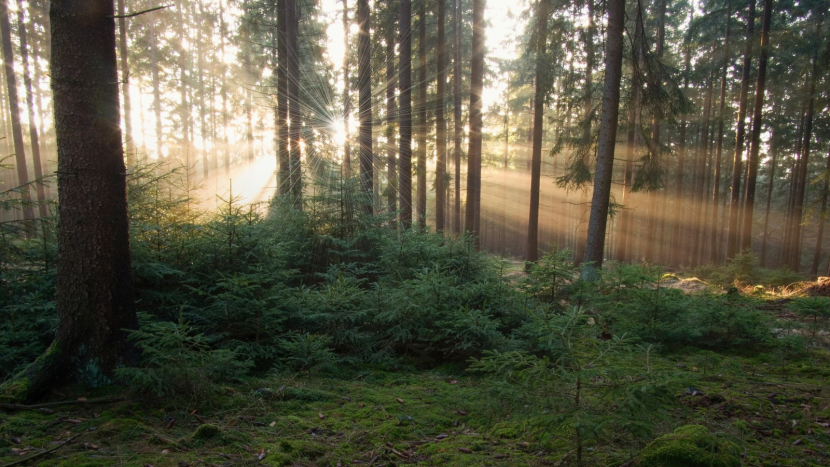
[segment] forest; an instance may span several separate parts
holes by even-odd
[[[825,234],[830,188],[830,0],[0,0],[0,465],[177,467],[290,466],[562,466],[655,467],[830,466],[830,250]]]

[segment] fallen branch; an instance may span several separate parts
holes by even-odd
[[[123,397],[116,398],[81,399],[53,402],[31,405],[16,404],[0,403],[0,409],[9,411],[22,410],[34,410],[43,408],[56,407],[68,405],[89,404],[103,404],[123,401],[127,399]]]
[[[155,11],[168,8],[171,6],[169,5],[165,6],[161,6],[152,8],[149,9],[123,15],[118,15],[110,16],[111,18],[118,19],[125,18],[129,18],[137,16]]]
[[[37,458],[41,457],[56,451],[62,448],[79,437],[86,432],[81,432],[71,437],[62,443],[54,447],[47,450],[20,460],[5,465],[2,467],[12,467],[17,465],[21,465],[26,463]]]

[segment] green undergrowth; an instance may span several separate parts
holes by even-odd
[[[35,462],[43,466],[160,466],[235,465],[302,466],[369,465],[474,465],[576,465],[575,442],[569,423],[542,425],[548,414],[523,412],[522,407],[499,399],[490,379],[463,371],[385,372],[366,369],[344,378],[295,375],[253,379],[225,387],[200,408],[185,395],[151,403],[138,399],[99,405],[57,407],[53,409],[0,412],[0,466],[50,448],[79,433],[76,441]],[[820,466],[830,462],[826,447],[830,440],[830,395],[825,385],[830,354],[815,349],[787,364],[783,376],[774,355],[724,355],[704,371],[702,362],[712,361],[704,352],[687,349],[653,359],[652,369],[677,372],[683,376],[669,388],[671,400],[665,404],[666,414],[647,437],[637,437],[616,428],[603,442],[585,442],[582,465],[610,465],[687,466],[691,465]],[[665,453],[703,452],[724,462],[715,464],[659,461]],[[700,426],[683,436],[689,425]],[[594,395],[585,393],[587,405]],[[735,453],[740,464],[731,463]]]
[[[147,165],[130,172],[131,249],[140,329],[127,332],[142,357],[138,366],[118,369],[114,376],[123,386],[53,394],[51,399],[121,394],[128,402],[5,413],[0,420],[0,464],[60,446],[59,452],[35,461],[41,465],[231,466],[252,464],[318,466],[357,465],[658,465],[661,453],[723,448],[729,466],[736,448],[745,465],[827,465],[828,398],[822,386],[829,376],[827,346],[830,303],[824,297],[783,297],[772,289],[747,287],[764,278],[750,254],[710,271],[706,283],[680,280],[653,265],[606,263],[596,282],[583,282],[568,250],[554,251],[525,268],[477,250],[470,237],[448,237],[416,229],[401,233],[390,228],[390,214],[366,215],[356,181],[335,179],[306,198],[303,212],[281,199],[259,206],[244,205],[230,193],[219,199],[216,212],[199,211],[182,174]],[[51,220],[42,222],[40,238],[0,230],[0,290],[0,380],[5,382],[46,350],[54,333],[54,228]],[[78,433],[80,437],[64,447],[60,444]]]

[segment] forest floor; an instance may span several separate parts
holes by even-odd
[[[311,375],[258,379],[222,388],[221,394],[182,396],[169,401],[124,400],[102,404],[76,404],[58,407],[0,412],[0,465],[6,467],[28,459],[28,465],[57,466],[231,466],[254,465],[287,466],[340,466],[451,465],[460,466],[575,465],[572,442],[566,435],[541,444],[533,428],[500,409],[485,379],[459,372],[434,370],[429,372],[360,371],[347,378],[330,378]],[[830,465],[830,386],[830,352],[815,349],[792,363],[770,354],[724,355],[721,363],[705,369],[704,353],[693,351],[663,355],[654,365],[690,373],[696,383],[693,388],[677,387],[677,403],[654,436],[686,424],[700,424],[739,443],[744,465]],[[587,447],[584,465],[621,465],[634,458],[644,441],[622,439]],[[111,397],[123,395],[110,388],[86,397]],[[62,395],[73,401],[79,394]]]

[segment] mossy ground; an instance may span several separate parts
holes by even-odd
[[[269,466],[422,465],[461,466],[574,465],[571,443],[566,431],[543,444],[522,419],[503,412],[488,390],[487,380],[459,372],[398,372],[366,371],[345,377],[297,376],[253,380],[224,389],[224,395],[210,400],[125,401],[103,406],[68,406],[48,411],[35,410],[0,413],[0,461],[3,465],[53,447],[79,432],[85,432],[72,443],[32,463],[45,466],[197,466],[265,465]],[[740,447],[743,465],[774,466],[784,465],[819,466],[830,465],[830,390],[827,385],[830,352],[816,349],[788,363],[775,354],[725,355],[716,364],[708,354],[693,350],[663,356],[657,365],[687,371],[701,395],[683,395],[687,388],[677,388],[678,398],[670,419],[659,426],[654,438],[685,424],[702,425]],[[620,465],[633,458],[648,440],[621,439],[588,447],[583,465]],[[704,375],[701,362],[709,365]]]

